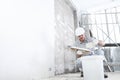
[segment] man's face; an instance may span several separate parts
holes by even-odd
[[[79,36],[78,37],[81,42],[84,42],[85,39],[85,35],[83,34]]]

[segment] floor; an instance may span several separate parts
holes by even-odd
[[[44,80],[84,80],[84,79],[80,77],[80,73],[68,73],[70,74],[58,75],[54,77],[52,77],[45,79],[41,79]],[[105,80],[120,80],[120,72],[110,72],[105,74],[108,74],[109,77],[104,79]]]

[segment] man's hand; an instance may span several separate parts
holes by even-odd
[[[77,51],[77,55],[82,55],[84,53],[81,51]]]
[[[83,54],[89,54],[91,52],[89,51],[83,51]]]
[[[101,40],[99,40],[98,43],[99,46],[104,46],[106,44]]]
[[[89,51],[77,51],[77,55],[89,54],[91,52]]]
[[[77,55],[76,53],[77,58],[80,58],[82,55],[83,54],[82,51],[77,51]]]

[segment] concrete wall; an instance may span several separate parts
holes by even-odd
[[[52,76],[54,75],[54,21],[54,0],[8,0],[0,0],[0,80],[40,80],[40,78],[42,78]]]
[[[67,48],[68,45],[72,45],[73,44],[75,40],[74,31],[74,12],[71,7],[67,4],[66,4],[65,0],[55,0],[55,19],[56,23],[55,28],[56,31],[55,36],[55,70],[56,70],[55,74],[60,74],[70,72],[74,72],[75,68],[75,62],[74,62],[76,59],[75,52],[70,50],[70,49]]]

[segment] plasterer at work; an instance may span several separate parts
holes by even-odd
[[[81,77],[85,76],[83,74],[82,68],[81,57],[86,56],[100,55],[104,56],[104,51],[103,50],[99,48],[100,49],[96,49],[96,47],[100,47],[105,45],[105,43],[103,41],[95,39],[96,38],[91,37],[87,38],[85,35],[85,31],[84,28],[80,27],[78,27],[77,29],[76,27],[75,34],[77,38],[77,39],[74,45],[76,47],[83,49],[83,50],[78,50],[77,53],[77,58],[76,62],[79,69],[81,73]],[[105,73],[104,76],[106,79],[108,77]],[[88,50],[84,50],[84,47],[85,49],[89,49]]]

